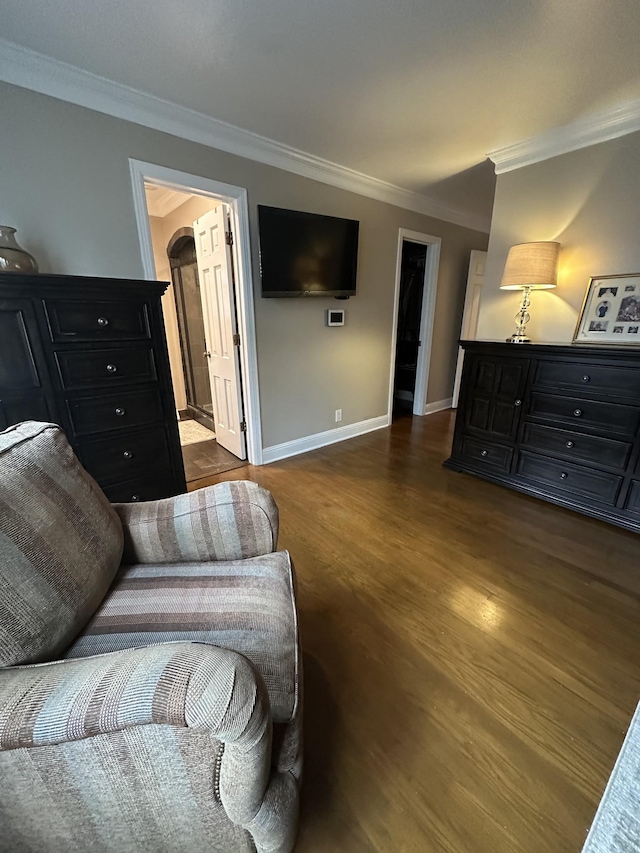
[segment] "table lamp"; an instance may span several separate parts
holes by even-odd
[[[504,290],[523,290],[522,305],[515,317],[517,331],[506,341],[513,343],[526,343],[530,340],[526,335],[526,325],[530,319],[529,308],[531,291],[535,289],[548,289],[555,288],[557,284],[557,273],[560,242],[541,241],[520,244],[510,247],[500,286]]]

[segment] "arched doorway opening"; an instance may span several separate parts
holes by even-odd
[[[214,422],[211,390],[206,352],[206,344],[203,313],[193,228],[183,226],[174,233],[167,247],[175,300],[188,414],[195,420],[214,432]]]

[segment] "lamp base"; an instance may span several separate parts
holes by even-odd
[[[511,337],[507,339],[507,343],[521,344],[530,342],[530,340],[526,335],[526,326],[530,319],[528,310],[530,303],[531,286],[523,286],[523,293],[522,302],[518,312],[515,317],[516,325],[516,330]]]

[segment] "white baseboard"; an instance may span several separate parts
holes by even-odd
[[[427,415],[431,414],[448,409],[452,407],[453,398],[451,397],[444,400],[438,401],[431,403],[426,403],[424,414]]]
[[[266,464],[304,453],[335,443],[359,436],[375,430],[389,426],[389,415],[384,415],[356,423],[347,425],[272,446],[263,448],[262,463]]]

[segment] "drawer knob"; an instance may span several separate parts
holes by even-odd
[[[562,472],[560,475],[561,479],[565,480],[566,478],[567,480],[568,475],[566,472]]]
[[[575,409],[573,413],[575,417],[581,417],[582,415],[582,410],[580,409]]]
[[[482,450],[481,452],[481,456],[483,457],[487,457],[488,455],[488,451],[486,450]]]
[[[109,325],[109,321],[108,318],[103,317],[99,317],[97,320],[98,325],[102,327],[105,327]]]
[[[582,381],[585,382],[585,383],[590,381],[590,377],[589,375],[585,375],[582,377]]]
[[[131,497],[131,501],[133,502],[137,502],[140,501],[140,496],[137,494],[133,494]]]
[[[106,364],[106,369],[108,373],[113,374],[117,372],[117,366],[114,364]]]
[[[522,405],[522,401],[520,399],[516,399],[514,403],[515,406],[518,407]]]
[[[570,440],[566,442],[566,446],[567,448],[571,448],[574,446],[574,442]]]
[[[123,457],[126,459],[132,459],[134,454],[130,451],[129,450],[125,450],[123,453]]]
[[[121,417],[125,415],[126,414],[126,410],[122,407],[118,407],[116,408],[115,409],[115,413],[116,415]]]

